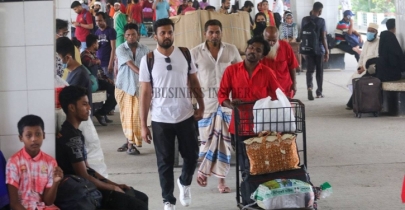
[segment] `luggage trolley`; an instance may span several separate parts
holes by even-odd
[[[307,162],[306,132],[305,115],[305,106],[300,100],[294,99],[290,99],[291,107],[272,108],[264,109],[253,109],[255,102],[244,102],[234,107],[234,119],[235,133],[233,139],[237,156],[236,161],[236,198],[238,209],[245,209],[249,210],[262,209],[256,205],[248,207],[244,207],[253,202],[251,199],[249,203],[242,203],[242,191],[247,191],[249,195],[254,192],[259,185],[267,181],[283,178],[288,179],[297,179],[311,184],[308,173],[306,172]],[[243,146],[244,148],[243,141],[251,137],[257,137],[257,132],[254,132],[254,126],[260,124],[266,127],[265,124],[270,128],[275,126],[276,128],[290,125],[295,122],[296,128],[290,132],[297,133],[297,147],[300,160],[300,168],[291,170],[259,175],[250,175],[249,168],[245,166],[245,169],[240,169],[239,164],[239,154],[243,153],[245,158],[245,162],[249,162],[245,149],[240,147]],[[295,118],[289,117],[285,115],[286,111],[290,111]],[[264,115],[274,115],[269,117],[274,120],[264,121],[265,117]],[[312,210],[316,209],[316,200],[313,208],[299,208],[304,209]],[[262,118],[261,123],[253,117]],[[300,134],[302,141],[299,141]],[[243,177],[241,181],[241,172]],[[302,146],[298,144],[302,142]],[[298,208],[293,209],[297,210]]]

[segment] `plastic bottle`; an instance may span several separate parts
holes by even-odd
[[[328,197],[333,193],[332,188],[332,186],[327,182],[324,183],[320,186],[321,190],[320,198],[321,197],[323,199]]]

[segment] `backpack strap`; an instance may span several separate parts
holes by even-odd
[[[191,68],[191,55],[189,49],[186,47],[178,47],[186,59],[188,63],[188,73],[190,72]]]
[[[150,82],[152,89],[152,94],[153,92],[153,82],[152,71],[154,63],[154,55],[153,51],[152,51],[148,53],[146,58],[147,60],[147,65],[150,76]]]

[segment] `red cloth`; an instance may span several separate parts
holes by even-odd
[[[121,3],[120,5],[120,9],[121,13],[126,14],[126,9],[125,5]]]
[[[77,15],[76,22],[77,22],[81,24],[93,24],[92,15],[90,12],[84,9],[83,9],[81,13]],[[77,26],[75,30],[75,35],[79,41],[84,42],[86,42],[86,37],[90,34],[90,30],[88,29],[86,29],[80,26]],[[86,15],[86,19],[83,18],[85,13],[87,13]]]
[[[276,26],[276,25],[273,13],[271,12],[273,11],[267,10],[267,14],[266,17],[269,24],[269,26]],[[265,11],[261,11],[264,12],[265,14]]]
[[[188,7],[186,8],[182,11],[183,16],[186,12],[192,11],[194,11],[197,10],[193,7]]]
[[[404,177],[402,189],[401,197],[402,201],[402,203],[405,203],[405,175]]]
[[[142,23],[142,8],[143,10],[141,3],[137,3],[139,4],[133,4],[131,9],[132,19],[136,21],[136,23]]]
[[[229,94],[232,93],[232,99],[239,99],[248,102],[258,100],[270,96],[273,100],[277,99],[275,92],[277,88],[282,89],[277,80],[275,75],[270,68],[265,66],[260,63],[258,64],[252,74],[252,77],[250,78],[244,66],[244,61],[227,67],[223,75],[218,93],[218,99],[221,106],[225,100],[229,99]],[[246,106],[240,108],[240,114],[242,119],[251,119],[252,111],[253,106]],[[234,114],[232,111],[232,117],[229,129],[229,133],[235,134],[234,121]],[[244,123],[243,130],[246,131],[253,131],[253,125]]]
[[[296,69],[299,65],[297,61],[293,51],[290,45],[286,41],[280,40],[279,41],[280,46],[279,46],[276,59],[272,59],[267,56],[262,59],[261,63],[266,66],[270,68],[275,72],[277,79],[279,83],[283,89],[286,96],[291,97],[293,96],[291,87],[293,85],[290,73],[290,69]]]

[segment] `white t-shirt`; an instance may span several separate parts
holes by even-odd
[[[186,59],[179,48],[175,47],[174,50],[170,56],[170,63],[167,63],[165,59],[166,57],[155,49],[153,52],[154,54],[154,62],[152,71],[153,85],[153,93],[151,107],[151,120],[155,122],[172,123],[179,123],[193,116],[194,110],[191,101],[190,91],[187,85],[188,78],[188,74],[195,74],[197,71],[193,60],[191,63],[191,71],[188,70],[188,64]],[[150,82],[150,74],[147,66],[146,55],[141,59],[139,79],[140,82]],[[168,65],[172,65],[172,70],[167,70]]]

